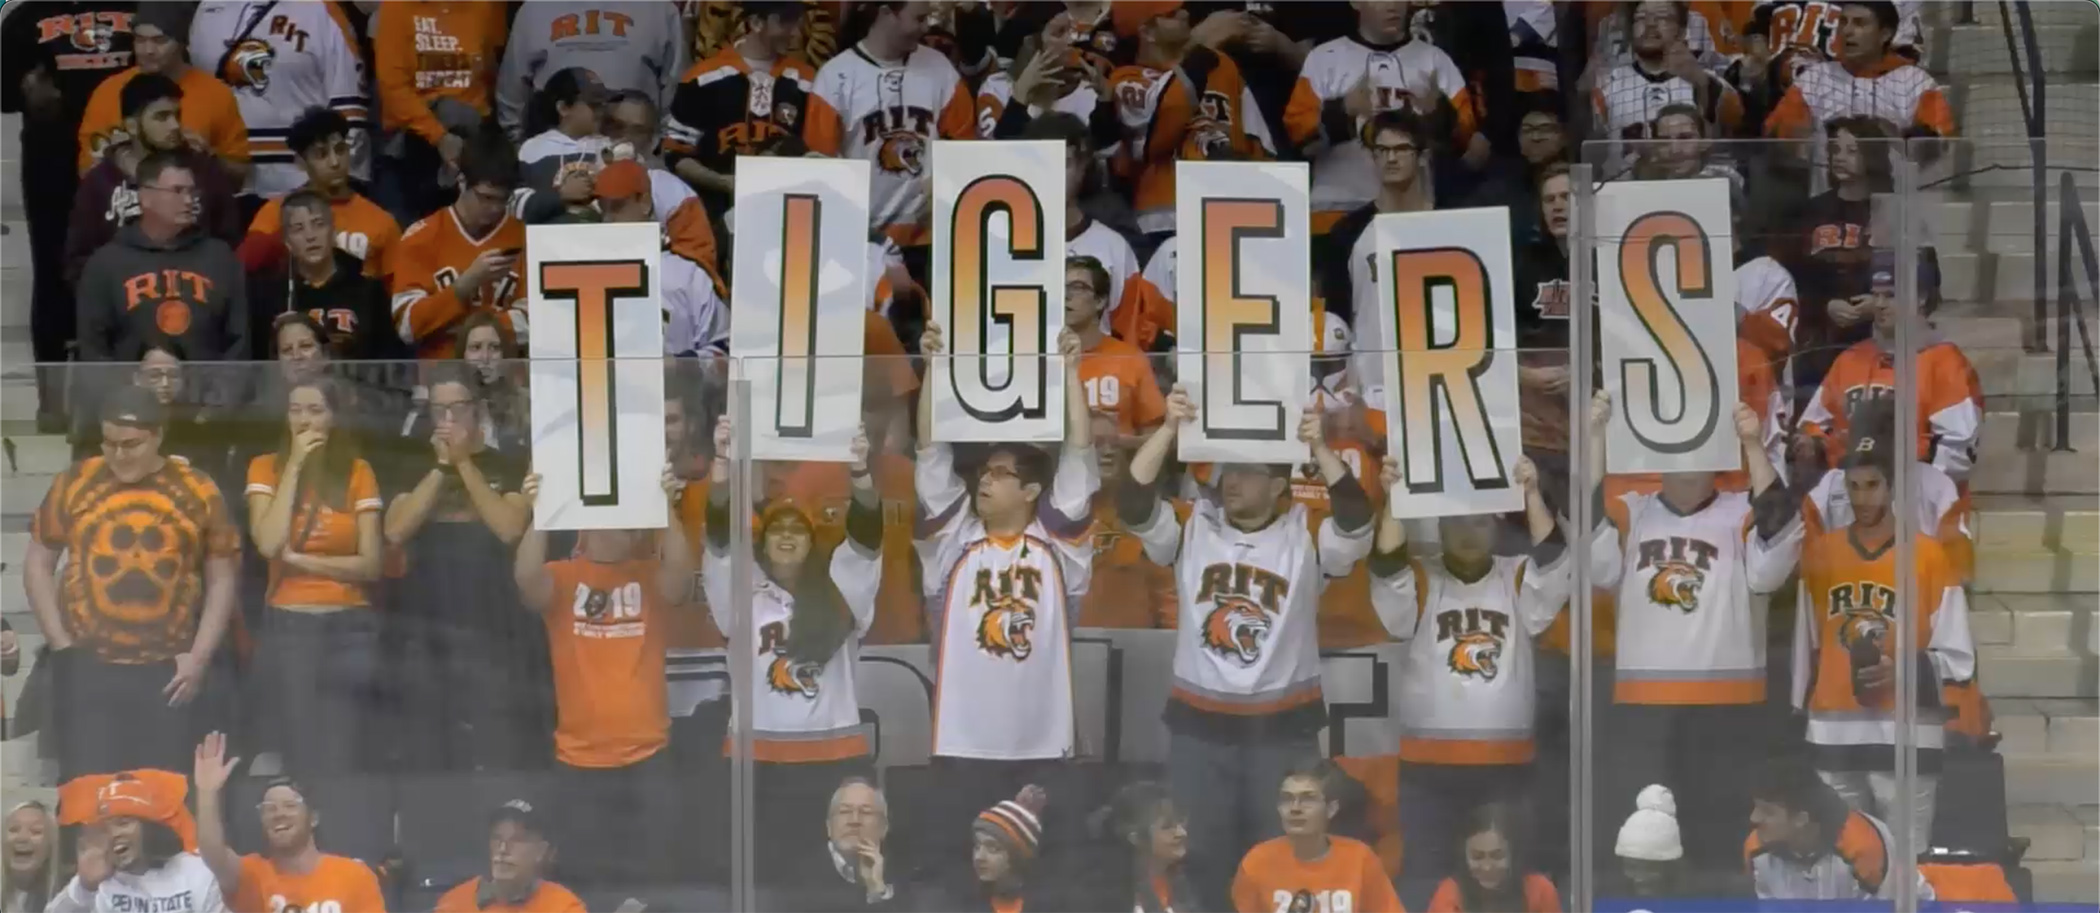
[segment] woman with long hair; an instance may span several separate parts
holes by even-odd
[[[1164,785],[1150,780],[1126,784],[1090,822],[1090,828],[1104,847],[1103,863],[1110,876],[1103,880],[1105,892],[1096,906],[1100,909],[1128,909],[1144,913],[1187,913],[1198,908],[1199,900],[1184,871],[1188,843],[1187,820]]]
[[[181,775],[151,770],[118,774],[95,794],[94,820],[81,830],[75,849],[75,876],[47,903],[46,913],[86,913],[119,910],[182,910],[191,913],[224,913],[228,909],[212,871],[198,855],[187,848],[195,824],[183,802]]]
[[[866,435],[855,435],[850,473],[852,492],[845,523],[846,539],[827,550],[820,548],[808,506],[778,498],[759,511],[753,557],[758,573],[748,606],[755,676],[752,728],[757,794],[770,812],[760,846],[792,846],[807,823],[825,817],[833,787],[846,778],[871,773],[869,734],[861,723],[854,678],[859,640],[872,622],[881,578],[882,507],[869,466]],[[719,631],[733,635],[738,606],[730,592],[730,523],[750,521],[735,516],[729,498],[732,421],[725,415],[716,422],[701,565],[709,612]],[[788,861],[800,855],[783,853],[763,860],[761,878],[775,887],[799,874]]]
[[[1057,892],[1034,878],[1042,848],[1042,817],[1047,806],[1048,793],[1039,785],[1030,784],[1023,787],[1012,800],[1004,800],[979,814],[972,823],[971,881],[950,902],[935,909],[988,910],[997,913],[1036,913],[1061,906],[1047,899]]]
[[[516,209],[527,224],[551,221],[567,212],[592,210],[596,171],[603,165],[602,153],[612,143],[602,132],[602,114],[607,91],[596,75],[586,68],[570,67],[554,72],[532,101],[525,132],[528,137],[519,147],[523,198]]]
[[[268,562],[269,577],[256,649],[256,678],[278,747],[289,770],[302,777],[356,771],[362,726],[378,671],[379,622],[369,587],[380,579],[383,559],[380,493],[372,467],[360,457],[356,435],[342,425],[346,406],[340,386],[319,374],[306,374],[286,391],[285,425],[275,452],[256,456],[249,465],[246,489],[250,534],[258,554]]]
[[[204,421],[195,399],[187,347],[179,339],[158,336],[148,341],[132,376],[132,384],[150,392],[166,411],[167,421],[163,434],[162,453],[181,456],[223,485],[229,472],[232,449],[227,435],[213,430]]]
[[[518,381],[516,373],[520,352],[507,328],[493,312],[477,311],[462,320],[455,330],[456,357],[471,368],[470,377],[477,386],[477,395],[488,407],[484,436],[496,449],[512,453],[525,453],[529,445],[529,403],[524,386]]]
[[[56,850],[57,826],[48,809],[40,801],[26,801],[14,805],[7,814],[5,822],[5,865],[0,867],[0,913],[41,913],[60,884]]]
[[[1465,866],[1440,882],[1426,909],[1432,913],[1503,913],[1510,910],[1526,913],[1561,913],[1557,891],[1547,875],[1525,869],[1512,807],[1498,803],[1488,803],[1472,810],[1458,838],[1460,856]]]

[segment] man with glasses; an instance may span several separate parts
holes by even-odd
[[[196,178],[201,194],[200,223],[208,234],[236,245],[239,240],[240,213],[234,197],[240,184],[209,154],[189,147],[181,120],[185,92],[175,81],[157,74],[143,74],[125,84],[120,96],[125,135],[106,146],[98,162],[81,177],[66,235],[63,276],[69,287],[76,287],[87,259],[140,215],[140,195],[135,172],[147,156],[162,152],[174,154]]]
[[[487,131],[476,137],[460,156],[457,199],[449,206],[415,223],[404,233],[386,270],[393,291],[392,308],[397,332],[424,360],[453,354],[452,329],[475,311],[493,311],[503,320],[520,347],[527,342],[527,318],[520,270],[524,260],[525,225],[510,214],[508,204],[521,179],[519,161],[507,140],[499,132]]]
[[[320,852],[314,835],[322,817],[307,788],[290,778],[278,777],[266,783],[256,807],[266,849],[259,853],[239,854],[229,846],[223,799],[227,786],[241,758],[227,758],[227,737],[214,731],[195,748],[193,774],[197,805],[197,851],[215,875],[222,896],[230,899],[230,908],[242,910],[305,910],[380,911],[386,906],[375,871],[355,858]]]
[[[1429,132],[1425,121],[1411,110],[1399,109],[1376,114],[1365,131],[1365,141],[1375,164],[1378,187],[1373,200],[1344,215],[1330,230],[1327,243],[1320,245],[1321,261],[1318,272],[1328,312],[1339,314],[1356,326],[1359,313],[1371,314],[1376,308],[1367,305],[1376,294],[1374,243],[1366,230],[1378,214],[1427,211],[1438,207],[1429,171]],[[1367,303],[1363,312],[1356,311],[1359,300]],[[1369,333],[1370,324],[1360,324]]]
[[[61,784],[84,775],[147,768],[182,770],[191,752],[193,707],[234,612],[238,586],[239,536],[216,484],[186,461],[162,455],[164,409],[149,390],[129,386],[115,389],[101,406],[101,451],[60,473],[34,516],[24,562],[25,590],[40,630],[49,645],[61,724],[56,731]]]
[[[229,243],[206,235],[197,224],[202,207],[199,180],[184,152],[159,151],[146,156],[136,169],[139,216],[86,260],[77,290],[79,360],[137,362],[155,333],[181,343],[193,361],[216,361],[247,356],[249,321],[244,273]]]

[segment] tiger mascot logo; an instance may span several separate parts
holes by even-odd
[[[1016,660],[1026,660],[1032,651],[1032,633],[1036,620],[1033,608],[1019,598],[1003,597],[992,601],[980,619],[976,631],[977,646],[994,656],[1010,657]]]
[[[1499,675],[1499,661],[1502,645],[1499,639],[1484,631],[1475,631],[1462,634],[1457,637],[1448,657],[1448,663],[1450,670],[1461,677],[1475,677],[1490,683]]]
[[[885,135],[878,150],[877,160],[879,167],[886,171],[907,173],[915,177],[922,173],[925,150],[924,139],[917,134],[905,131],[895,131]]]
[[[772,658],[767,671],[767,685],[773,692],[786,695],[798,695],[813,700],[818,697],[819,687],[818,679],[823,670],[823,664],[815,662],[798,662],[783,654],[777,654]]]
[[[1837,633],[1840,644],[1849,649],[1860,643],[1871,643],[1878,649],[1888,641],[1890,621],[1887,616],[1875,610],[1845,612]]]
[[[1664,561],[1657,566],[1648,588],[1648,597],[1655,605],[1675,607],[1688,614],[1698,609],[1698,593],[1704,582],[1704,574],[1690,563],[1679,561]]]
[[[267,92],[270,71],[274,62],[274,49],[268,42],[253,38],[243,40],[228,52],[220,72],[221,79],[236,89],[247,89],[257,94]]]
[[[1267,613],[1257,604],[1243,597],[1233,596],[1218,596],[1214,607],[1206,617],[1202,629],[1203,646],[1219,656],[1235,660],[1242,666],[1252,666],[1260,659],[1262,644],[1270,633],[1271,624]]]

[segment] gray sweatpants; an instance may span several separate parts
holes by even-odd
[[[1217,742],[1171,729],[1166,773],[1176,806],[1187,817],[1188,859],[1186,867],[1193,885],[1209,909],[1230,909],[1230,883],[1242,857],[1254,844],[1281,834],[1277,793],[1283,777],[1290,768],[1317,760],[1321,755],[1315,735],[1244,742]]]

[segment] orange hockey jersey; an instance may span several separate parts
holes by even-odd
[[[1918,423],[1918,459],[1939,468],[1958,483],[1965,483],[1974,462],[1983,416],[1983,402],[1979,377],[1962,351],[1950,341],[1921,347],[1916,360]],[[1872,338],[1856,344],[1838,356],[1800,418],[1800,432],[1821,439],[1833,466],[1842,455],[1850,441],[1852,415],[1865,403],[1893,396],[1895,377],[1894,360]]]
[[[408,129],[435,146],[447,131],[444,123],[432,112],[431,105],[440,99],[453,99],[487,116],[491,109],[490,87],[495,85],[509,26],[505,4],[461,0],[408,0],[387,3],[378,11],[374,37],[374,79],[380,96],[384,127],[390,130]]]
[[[1177,161],[1201,161],[1233,155],[1252,155],[1259,147],[1248,138],[1242,104],[1245,83],[1231,58],[1197,46],[1173,69],[1161,70],[1135,65],[1119,67],[1107,77],[1124,138],[1115,168],[1135,180],[1135,205],[1139,229],[1148,234],[1175,229],[1175,170]]]
[[[247,130],[232,90],[204,69],[187,66],[176,81],[182,92],[180,119],[182,127],[203,137],[214,155],[226,162],[245,163],[251,158]],[[135,66],[101,81],[90,96],[78,129],[78,169],[83,175],[100,161],[107,146],[130,140],[121,115],[121,91],[140,71]]]
[[[1147,356],[1133,345],[1115,337],[1104,337],[1097,346],[1081,354],[1079,373],[1089,409],[1095,414],[1115,417],[1119,430],[1127,434],[1156,426],[1165,416],[1165,399]]]
[[[528,335],[525,287],[521,277],[526,264],[524,224],[508,213],[484,238],[469,237],[452,208],[448,206],[412,225],[397,244],[392,262],[388,267],[394,322],[402,340],[415,348],[421,358],[439,358],[451,354],[451,329],[475,310],[491,310],[503,317],[521,348],[526,344]],[[483,283],[474,301],[461,301],[452,285],[484,250],[517,250],[512,269]]]

